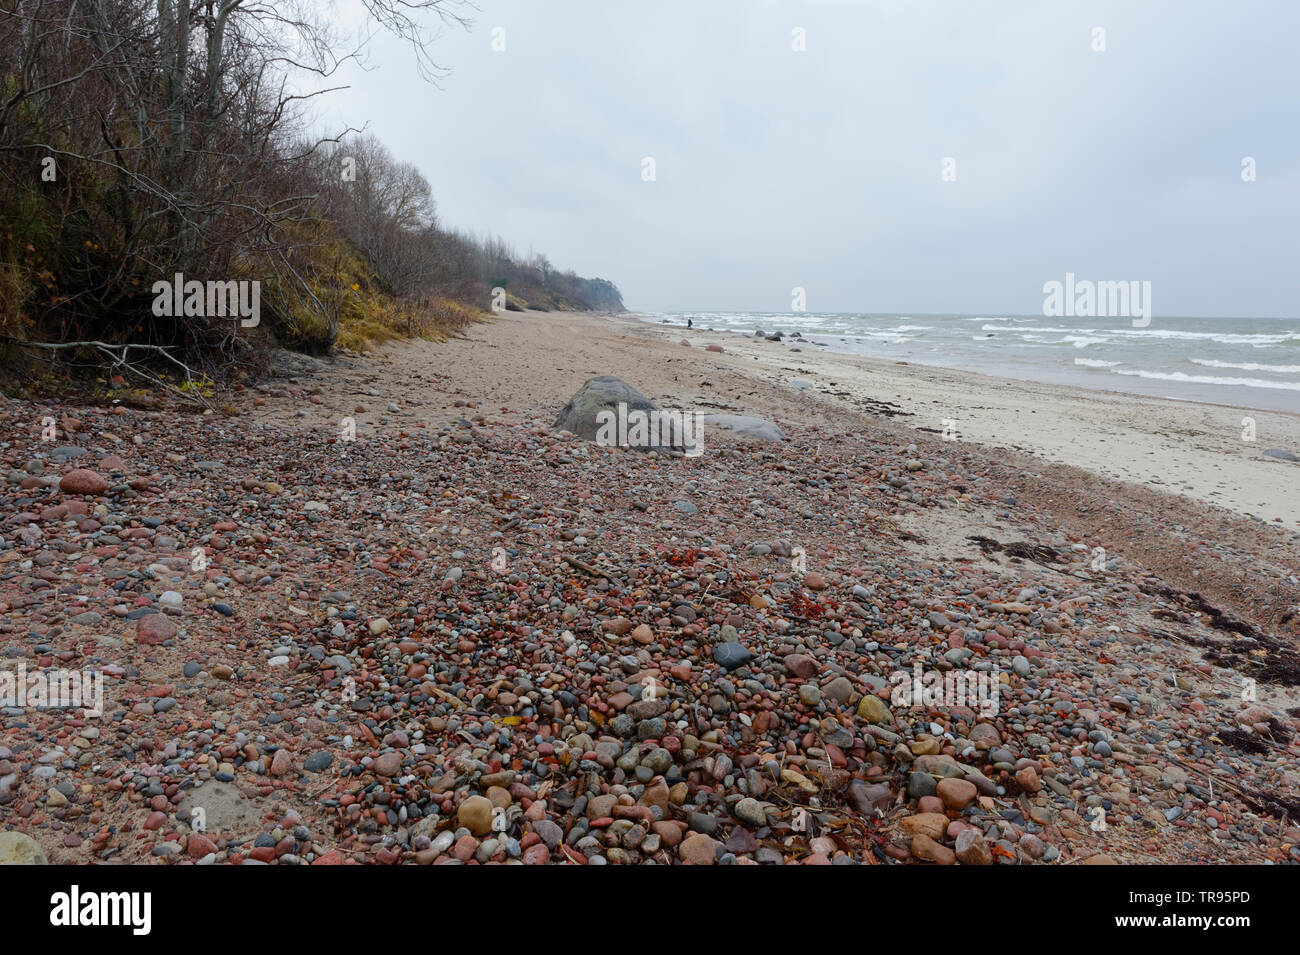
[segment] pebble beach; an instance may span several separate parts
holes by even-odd
[[[965,413],[962,440],[946,440],[904,385],[864,359],[589,315],[507,313],[447,343],[395,342],[371,355],[289,359],[231,396],[236,414],[198,414],[163,401],[66,406],[0,398],[0,669],[101,671],[104,710],[0,707],[0,847],[66,864],[1024,865],[1300,862],[1300,588],[1294,462],[1161,429],[1159,414],[1240,418],[1240,409],[1133,406],[1129,412],[1174,447],[1161,472],[1188,487],[1157,487],[1136,472],[1149,448],[1125,440],[1113,415],[1108,456],[1089,442],[1087,402],[1131,403],[1057,391],[1039,409],[1082,424],[1079,456],[1048,426],[1000,434],[995,414]],[[779,427],[780,440],[712,427],[698,457],[600,446],[554,427],[558,412],[586,380],[615,374],[663,407],[759,417]],[[996,690],[996,707],[898,699],[896,674],[965,674]],[[996,380],[910,368],[942,405],[995,407]],[[1300,451],[1295,415],[1257,413],[1277,447]],[[1262,473],[1262,498],[1239,476]]]

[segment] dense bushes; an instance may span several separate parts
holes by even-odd
[[[131,341],[172,347],[210,370],[229,365],[269,335],[294,348],[320,352],[336,344],[352,348],[393,336],[449,334],[489,307],[497,285],[534,307],[621,309],[622,302],[612,283],[554,271],[542,255],[524,262],[499,239],[481,240],[438,226],[430,184],[413,165],[399,162],[373,137],[309,138],[295,110],[303,99],[290,94],[278,65],[293,60],[299,73],[327,75],[347,51],[334,51],[310,4],[172,0],[0,0],[0,336],[21,341]],[[222,317],[155,315],[153,285],[180,273],[187,279],[260,283],[261,320],[249,329]],[[383,25],[415,40],[421,36],[414,15],[424,12],[452,20],[459,0],[364,0]]]

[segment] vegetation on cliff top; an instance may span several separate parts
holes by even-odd
[[[357,349],[388,337],[451,335],[487,311],[499,286],[515,307],[621,310],[621,297],[612,283],[555,270],[544,256],[520,257],[500,238],[479,239],[439,224],[431,185],[414,165],[397,160],[377,139],[350,131],[326,137],[309,137],[301,107],[318,93],[299,89],[304,75],[321,84],[352,51],[340,48],[311,5],[288,0],[254,5],[237,0],[45,0],[0,3],[0,335],[11,358],[26,343],[102,342],[160,347],[211,374],[238,367],[269,342],[318,353],[335,346]],[[255,325],[225,316],[157,314],[155,284],[180,274],[185,281],[258,283],[261,309]],[[439,71],[427,58],[427,19],[462,24],[460,0],[365,0],[376,21],[411,42],[424,71]]]

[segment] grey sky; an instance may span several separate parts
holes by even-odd
[[[931,0],[764,1],[758,0],[480,0],[472,31],[446,30],[432,52],[452,72],[439,89],[420,83],[408,48],[383,36],[370,45],[369,71],[344,70],[350,90],[334,95],[319,113],[321,121],[361,123],[428,175],[444,224],[501,235],[519,249],[544,251],[556,266],[614,280],[630,309],[789,309],[792,287],[805,287],[808,311],[1037,313],[1044,283],[1072,271],[1081,278],[1151,280],[1156,315],[1297,316],[1300,302],[1300,62],[1294,52],[1300,8],[1293,0]],[[940,181],[943,157],[956,159],[956,182]],[[1257,160],[1257,182],[1241,181],[1245,156]],[[792,28],[806,30],[807,52],[791,50]],[[642,181],[641,160],[656,160],[657,182]],[[506,51],[492,51],[492,28],[505,28]],[[1106,52],[1093,52],[1093,29],[1106,29]]]

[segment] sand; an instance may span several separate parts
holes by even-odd
[[[775,343],[730,333],[646,324],[633,317],[577,313],[508,312],[453,341],[391,343],[378,350],[374,361],[344,359],[320,384],[325,405],[342,414],[352,414],[358,391],[384,400],[356,416],[358,424],[378,418],[389,400],[424,402],[407,413],[435,424],[456,416],[455,399],[482,399],[493,412],[551,416],[585,380],[600,373],[620,376],[663,405],[698,411],[752,414],[794,422],[825,422],[849,410],[894,412],[898,425],[940,436],[947,427],[960,440],[1010,450],[1287,527],[1300,529],[1300,465],[1263,455],[1268,448],[1300,452],[1300,415],[1161,399],[998,378],[974,373],[832,353],[812,344]],[[297,403],[258,408],[257,416],[281,421],[293,415]],[[1255,442],[1242,441],[1243,418],[1255,420]],[[811,383],[803,390],[787,384],[793,380]]]
[[[590,315],[505,315],[450,343],[393,343],[372,357],[276,356],[277,374],[235,391],[233,416],[91,404],[62,419],[78,445],[51,449],[33,424],[62,409],[17,399],[0,402],[15,439],[0,460],[10,492],[0,533],[0,600],[6,657],[103,669],[109,702],[100,736],[64,712],[29,703],[0,744],[0,826],[28,833],[52,861],[338,864],[343,862],[704,863],[952,862],[1248,862],[1300,860],[1297,735],[1300,724],[1300,549],[1294,529],[1022,451],[941,439],[929,401],[963,405],[1019,428],[1011,383],[788,351],[789,346],[695,336]],[[583,380],[617,373],[668,407],[761,414],[782,424],[788,439],[759,445],[719,429],[696,458],[600,447],[551,429],[558,410]],[[1095,406],[1111,399],[1030,385],[1022,397],[1037,413],[1127,448],[1190,424],[1161,402],[1117,425]],[[988,674],[1004,709],[980,719],[960,697],[909,704],[886,693],[887,680],[916,668]],[[942,811],[952,802],[988,844],[960,841]],[[817,827],[800,837],[783,826],[815,794]],[[934,782],[956,765],[971,784],[964,796]],[[336,440],[343,418],[356,418],[356,443]]]
[[[294,427],[336,427],[344,416],[354,417],[359,433],[440,426],[462,417],[550,428],[563,404],[591,376],[619,376],[665,408],[762,416],[781,424],[826,428],[829,433],[870,428],[938,454],[946,417],[980,468],[1001,482],[1015,510],[1031,510],[1064,533],[1134,562],[1179,588],[1198,593],[1271,633],[1296,632],[1300,622],[1300,465],[1264,456],[1265,448],[1300,450],[1300,416],[1093,391],[824,352],[811,344],[775,343],[736,334],[649,324],[628,315],[527,312],[502,314],[452,341],[390,342],[371,355],[319,360],[293,357],[284,388],[259,388],[258,406],[241,409],[260,421]],[[970,537],[988,534],[984,516],[957,513],[902,529],[915,534],[918,552],[935,559],[980,560]],[[1254,417],[1258,441],[1241,442],[1241,418]]]

